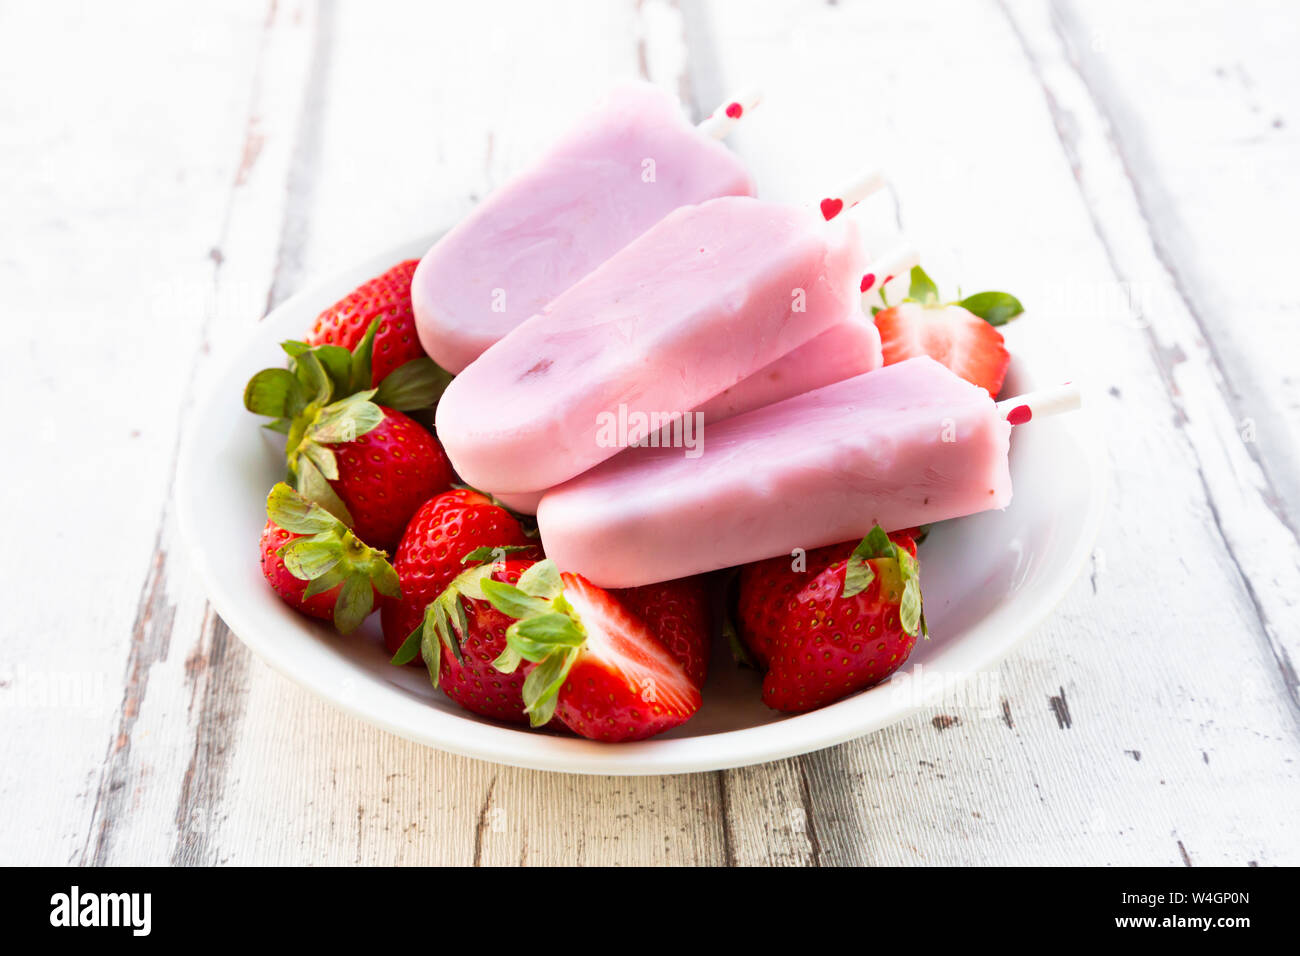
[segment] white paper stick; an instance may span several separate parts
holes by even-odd
[[[919,263],[919,251],[910,243],[905,240],[871,262],[860,283],[863,305],[867,307],[883,301],[880,297],[881,291],[890,280],[909,272],[911,268]]]
[[[1020,425],[1037,418],[1077,410],[1081,405],[1081,389],[1071,382],[1060,386],[1039,390],[998,402],[997,407],[999,414],[1013,425]]]
[[[737,97],[727,100],[716,109],[714,113],[700,123],[697,128],[703,133],[717,139],[725,138],[734,129],[738,122],[761,102],[761,92],[755,89],[750,89]]]
[[[888,182],[882,170],[876,168],[870,168],[840,187],[836,192],[820,200],[818,205],[823,218],[829,221],[883,187]]]

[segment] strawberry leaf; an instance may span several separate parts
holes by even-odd
[[[294,359],[294,371],[306,395],[311,397],[311,401],[321,404],[327,403],[333,393],[333,383],[320,359],[314,351],[308,350]]]
[[[910,274],[910,282],[908,298],[926,305],[936,303],[939,297],[937,286],[918,264],[912,267]]]
[[[281,343],[281,347],[296,364],[306,353],[312,353],[320,363],[331,381],[333,394],[346,394],[349,390],[349,374],[351,355],[347,349],[331,345],[311,346],[299,341],[289,340]]]
[[[347,397],[322,409],[313,425],[307,429],[308,442],[331,444],[345,443],[353,441],[377,427],[385,418],[381,408],[370,400],[375,395],[374,390],[367,390]]]
[[[400,578],[396,571],[386,559],[373,566],[372,581],[375,589],[383,596],[396,599],[401,597]],[[375,552],[375,554],[382,554],[382,552]]]
[[[882,527],[877,523],[855,548],[847,561],[845,575],[845,583],[841,597],[849,598],[861,593],[871,585],[875,578],[875,571],[869,562],[876,559],[889,558],[897,560],[900,550],[890,539]]]
[[[517,552],[531,550],[533,546],[527,545],[493,546],[484,545],[474,549],[461,559],[462,564],[475,564],[487,562],[498,563],[505,560],[508,555]]]
[[[480,585],[484,595],[494,608],[507,616],[518,619],[530,618],[551,613],[551,607],[547,601],[528,595],[516,586],[486,578]]]
[[[328,480],[337,480],[339,476],[336,457],[331,449],[313,442],[303,442],[299,447],[300,464],[305,461],[316,468],[323,477]],[[308,495],[315,500],[314,496]]]
[[[900,622],[905,632],[914,637],[921,631],[928,637],[928,630],[924,622],[923,600],[920,586],[919,563],[906,549],[897,548],[897,559],[904,584],[902,596],[900,600]]]
[[[391,659],[391,663],[398,666],[403,666],[413,661],[420,652],[420,647],[423,628],[423,623],[411,631]]]
[[[258,372],[247,383],[244,394],[244,406],[253,413],[277,419],[291,417],[299,411],[305,403],[299,381],[290,370],[280,368],[268,368]]]
[[[373,344],[380,320],[376,318],[371,322],[362,338],[349,356],[349,372],[347,379],[350,385],[349,391],[356,392],[371,388]]]
[[[522,695],[525,705],[525,712],[529,714],[530,724],[534,728],[544,725],[553,717],[558,701],[558,695],[580,651],[576,648],[565,653],[557,653],[545,659],[527,675],[522,690]]]
[[[450,383],[452,376],[434,363],[432,359],[425,357],[410,360],[389,373],[379,384],[375,400],[378,404],[401,411],[409,411],[434,405]]]
[[[268,496],[266,507],[268,518],[282,529],[298,534],[312,535],[343,528],[342,523],[325,509],[295,491],[283,482],[278,482]]]
[[[533,565],[522,574],[519,582],[529,590],[485,578],[480,584],[484,595],[499,612],[518,619],[506,630],[507,648],[492,662],[495,669],[511,674],[526,660],[537,664],[524,681],[523,697],[532,727],[541,726],[553,717],[559,693],[586,640],[586,632],[572,607],[564,597],[561,578],[553,561],[545,560]]]
[[[846,567],[844,587],[841,596],[847,598],[855,596],[866,590],[875,579],[875,573],[868,560],[851,556]]]
[[[337,537],[327,532],[324,535],[298,538],[281,547],[278,551],[290,573],[301,580],[310,581],[327,573],[339,563],[343,556]]]
[[[520,590],[531,596],[548,600],[556,599],[562,594],[563,586],[558,570],[554,562],[541,561],[532,565],[521,574],[518,585]],[[526,549],[532,546],[522,546]]]
[[[336,563],[335,565],[318,577],[311,579],[303,594],[304,599],[308,599],[317,595],[325,593],[342,582],[346,576],[344,570]]]
[[[1024,311],[1023,306],[1017,298],[1007,293],[994,291],[974,294],[960,300],[957,304],[994,326],[1001,326]]]
[[[297,464],[297,490],[309,499],[323,507],[346,525],[352,525],[352,518],[346,506],[311,458],[301,458]]]
[[[420,644],[420,651],[432,684],[435,688],[439,685],[441,665],[441,650],[442,642],[437,632],[434,610],[436,606],[435,602],[427,606],[424,620],[418,631],[421,635]]]
[[[370,580],[362,574],[353,574],[348,576],[343,583],[334,607],[334,624],[342,634],[349,634],[358,627],[373,608],[374,593]]]

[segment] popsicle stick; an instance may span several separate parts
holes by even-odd
[[[1071,382],[1060,386],[1039,390],[998,402],[997,407],[1000,415],[1013,425],[1024,424],[1035,418],[1077,410],[1081,405],[1081,389]]]
[[[822,216],[828,221],[833,219],[846,209],[851,208],[863,199],[882,188],[887,181],[883,172],[877,168],[870,168],[842,186],[833,194],[820,200],[819,207]]]
[[[910,242],[904,241],[870,263],[869,270],[863,275],[860,284],[864,307],[873,305],[880,300],[880,292],[889,281],[907,272],[919,262],[919,252]]]
[[[698,124],[697,128],[703,133],[717,139],[725,138],[734,129],[738,122],[761,102],[761,92],[756,89],[749,89],[737,97],[726,101],[717,108],[714,113]]]

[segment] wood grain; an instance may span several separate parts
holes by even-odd
[[[546,4],[244,3],[181,10],[173,5],[18,5],[0,13],[0,135],[5,138],[0,265],[13,321],[5,387],[33,410],[38,456],[4,475],[11,539],[27,546],[0,551],[0,575],[28,586],[3,623],[0,760],[0,861],[20,863],[713,864],[1297,864],[1300,846],[1290,820],[1300,808],[1300,543],[1300,387],[1290,367],[1300,345],[1285,223],[1296,208],[1300,74],[1289,44],[1297,15],[1284,3],[1205,5],[1050,2],[623,2]],[[885,165],[893,185],[863,209],[873,245],[906,230],[941,283],[1013,289],[1031,309],[1010,331],[1060,355],[1104,425],[1111,473],[1109,513],[1088,572],[1020,650],[969,690],[885,731],[817,754],[722,773],[656,778],[567,777],[494,766],[415,746],[335,712],[255,661],[210,609],[179,548],[168,502],[177,443],[212,350],[238,340],[267,309],[308,282],[408,236],[455,221],[540,149],[612,80],[639,75],[677,92],[698,118],[733,88],[762,85],[764,108],[731,139],[770,196],[800,201],[871,163]],[[76,71],[57,70],[45,55],[56,37]]]

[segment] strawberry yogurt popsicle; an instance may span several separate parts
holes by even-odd
[[[437,432],[458,473],[468,484],[506,495],[549,488],[584,472],[675,419],[685,428],[696,420],[685,413],[805,343],[856,310],[865,258],[853,223],[826,224],[806,209],[740,197],[725,197],[674,211],[488,350],[453,380],[438,403]]]
[[[905,242],[873,261],[860,283],[863,310],[854,312],[826,331],[699,406],[695,411],[702,414],[704,423],[715,422],[813,390],[878,368],[883,362],[879,332],[865,310],[883,301],[880,297],[881,288],[895,277],[906,273],[920,259],[916,249]],[[496,495],[506,506],[519,513],[534,515],[546,490],[531,492],[504,493]]]
[[[1012,495],[1007,456],[1011,427],[988,394],[926,356],[894,364],[721,422],[707,429],[704,455],[691,460],[677,448],[634,448],[544,495],[537,516],[544,547],[559,566],[606,587],[631,587],[713,570],[857,538],[876,523],[891,531],[1007,506]]]
[[[848,317],[793,351],[703,403],[695,410],[703,415],[703,424],[715,422],[878,368],[882,363],[881,340],[874,324],[862,314]],[[518,513],[535,515],[544,491],[493,494],[508,507]]]
[[[433,246],[420,262],[412,280],[412,299],[420,342],[435,362],[452,373],[459,373],[482,352],[674,209],[727,195],[753,196],[755,183],[738,158],[709,133],[688,123],[674,97],[649,84],[628,84],[615,90],[604,104],[533,165],[497,191]],[[733,116],[744,107],[732,102],[725,115]]]
[[[881,290],[892,279],[906,272],[919,261],[919,254],[913,245],[904,243],[871,262],[869,271],[860,279],[863,311],[855,311],[823,333],[700,406],[706,423],[718,421],[879,368],[883,363],[880,335],[867,310],[870,306],[882,303]]]

